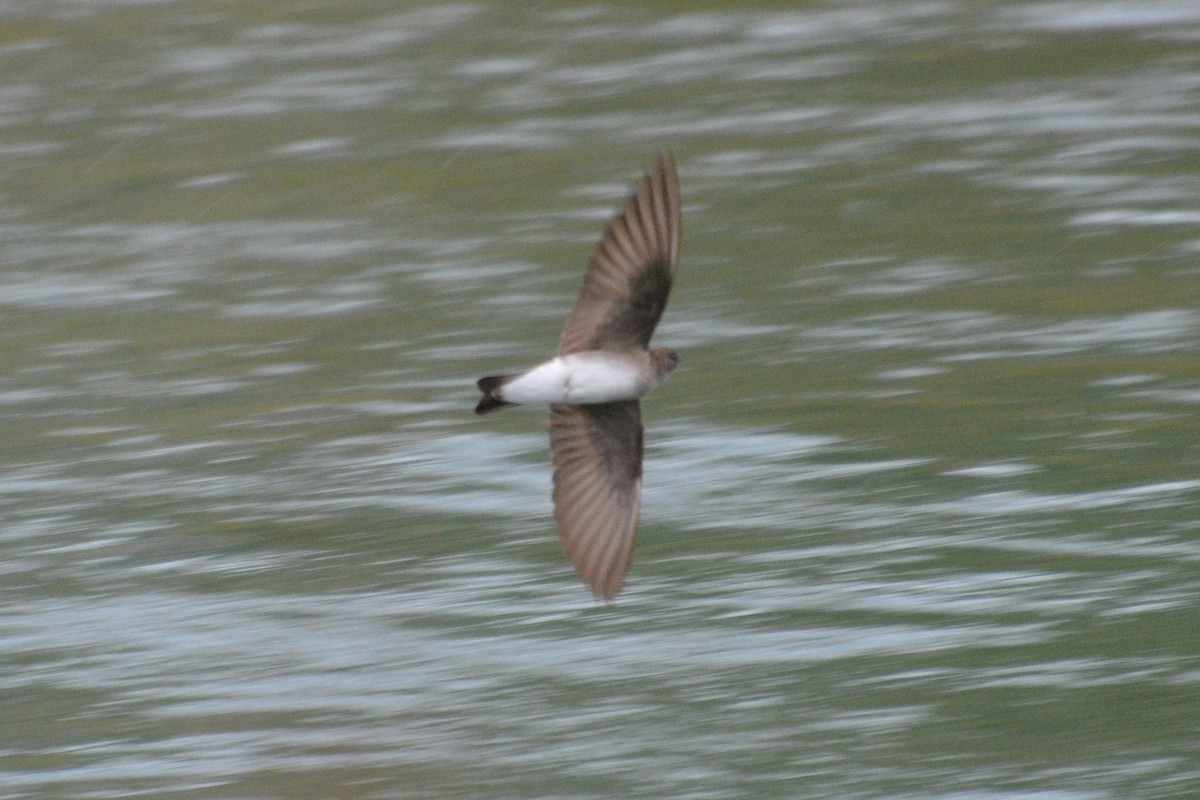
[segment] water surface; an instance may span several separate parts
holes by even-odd
[[[643,7],[627,4],[336,4],[63,2],[0,9],[0,324],[0,600],[0,797],[220,798],[561,797],[1184,798],[1200,783],[1198,600],[1200,278],[1199,11],[1187,3],[1030,2]],[[535,362],[553,347],[594,241],[643,166],[660,146],[674,148],[685,192],[683,262],[657,341],[680,349],[684,365],[648,403],[643,525],[626,590],[612,607],[594,603],[564,561],[553,535],[545,419],[537,410],[474,418],[474,377]]]

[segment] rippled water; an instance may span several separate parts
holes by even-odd
[[[1200,784],[1200,536],[1200,309],[1199,8],[1184,2],[824,4],[798,10],[715,3],[693,13],[615,4],[332,4],[63,2],[0,7],[0,414],[0,797],[376,798],[383,797],[594,797],[1189,798]],[[642,532],[626,589],[614,606],[597,605],[577,582],[553,538],[545,417],[533,410],[475,419],[473,378],[538,360],[553,346],[594,240],[642,167],[662,145],[675,149],[685,192],[684,261],[657,341],[680,349],[684,365],[646,406],[647,454]]]

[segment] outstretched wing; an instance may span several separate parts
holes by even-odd
[[[550,430],[554,473],[555,521],[564,549],[579,575],[596,594],[610,601],[620,589],[631,555],[640,507],[643,431],[638,400],[593,405],[552,405]]]
[[[667,302],[678,254],[681,219],[679,186],[673,158],[669,152],[661,155],[650,172],[627,202],[623,211],[610,224],[587,269],[582,290],[563,331],[558,351],[559,355],[598,349],[621,351],[647,347]]]

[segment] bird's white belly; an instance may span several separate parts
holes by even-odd
[[[528,404],[556,403],[591,404],[639,398],[644,392],[644,383],[640,378],[638,367],[627,360],[589,353],[583,353],[553,358],[503,385],[502,397],[505,401]]]

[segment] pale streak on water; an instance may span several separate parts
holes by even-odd
[[[443,4],[408,11],[375,4],[13,3],[1,9],[0,357],[0,599],[0,797],[856,797],[1072,800],[1195,797],[1200,778],[1197,359],[1200,349],[1197,135],[1200,13],[1192,3],[837,3],[796,11],[736,8],[681,14],[619,6]],[[544,418],[535,411],[474,420],[470,381],[484,371],[533,361],[553,342],[590,244],[639,166],[663,143],[676,147],[685,184],[685,263],[659,338],[683,350],[685,366],[647,407],[646,487],[639,555],[619,604],[597,607],[564,565],[551,535]]]

